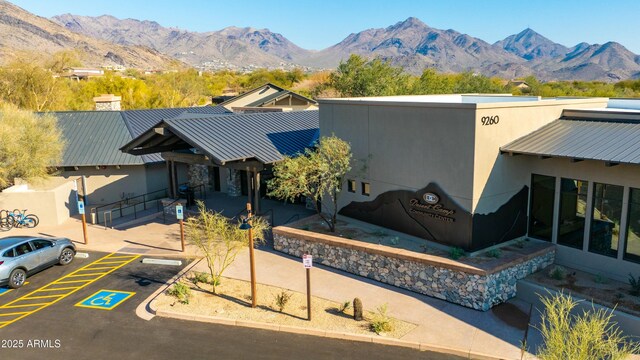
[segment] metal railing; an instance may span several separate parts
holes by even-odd
[[[138,212],[146,210],[155,204],[157,211],[160,211],[160,199],[168,197],[168,189],[159,190],[125,199],[111,203],[91,208],[91,218],[96,224],[100,224],[101,216],[105,217],[104,212],[109,212],[111,219],[130,215],[134,215],[134,218],[137,219]]]

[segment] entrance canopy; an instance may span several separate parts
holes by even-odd
[[[291,156],[302,152],[315,143],[319,135],[319,120],[318,111],[300,111],[296,112],[271,112],[263,113],[196,116],[163,120],[124,146],[119,150],[134,155],[174,152],[183,152],[185,157],[199,158],[199,163],[224,166],[236,162],[254,161],[262,165],[269,164],[282,160],[284,156]],[[194,149],[191,153],[183,150]]]
[[[621,163],[634,164],[640,164],[640,111],[611,111],[565,110],[563,118],[554,121],[531,133],[500,148],[501,153],[514,155],[518,154],[533,155],[543,158],[555,157],[568,158],[575,161],[588,160],[598,160],[603,161],[608,165],[616,165]]]

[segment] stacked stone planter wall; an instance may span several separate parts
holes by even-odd
[[[406,289],[478,310],[487,311],[493,306],[508,300],[516,295],[516,281],[553,263],[555,256],[555,248],[552,244],[540,246],[529,254],[521,256],[502,265],[487,269],[458,262],[450,259],[393,248],[285,227],[278,227],[273,229],[274,239],[274,249],[295,256],[301,256],[306,252],[314,256],[314,262]]]

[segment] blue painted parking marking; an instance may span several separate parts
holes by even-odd
[[[129,292],[110,290],[100,290],[74,306],[82,307],[106,310],[111,310],[135,294],[135,292]]]
[[[12,289],[10,289],[6,287],[0,287],[0,296],[1,296],[6,293],[10,291]]]

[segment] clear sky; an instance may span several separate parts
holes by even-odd
[[[430,26],[439,29],[453,29],[492,43],[529,27],[553,41],[569,47],[581,42],[602,44],[608,41],[617,41],[636,54],[640,54],[640,0],[412,0],[299,0],[295,1],[273,0],[157,0],[153,1],[131,0],[88,1],[76,0],[12,0],[13,3],[31,12],[44,17],[67,13],[78,15],[95,16],[107,14],[120,18],[131,18],[156,21],[164,26],[202,32],[219,30],[228,26],[265,28],[281,34],[300,47],[317,50],[336,44],[350,34],[371,28],[387,27],[412,16],[418,18]]]

